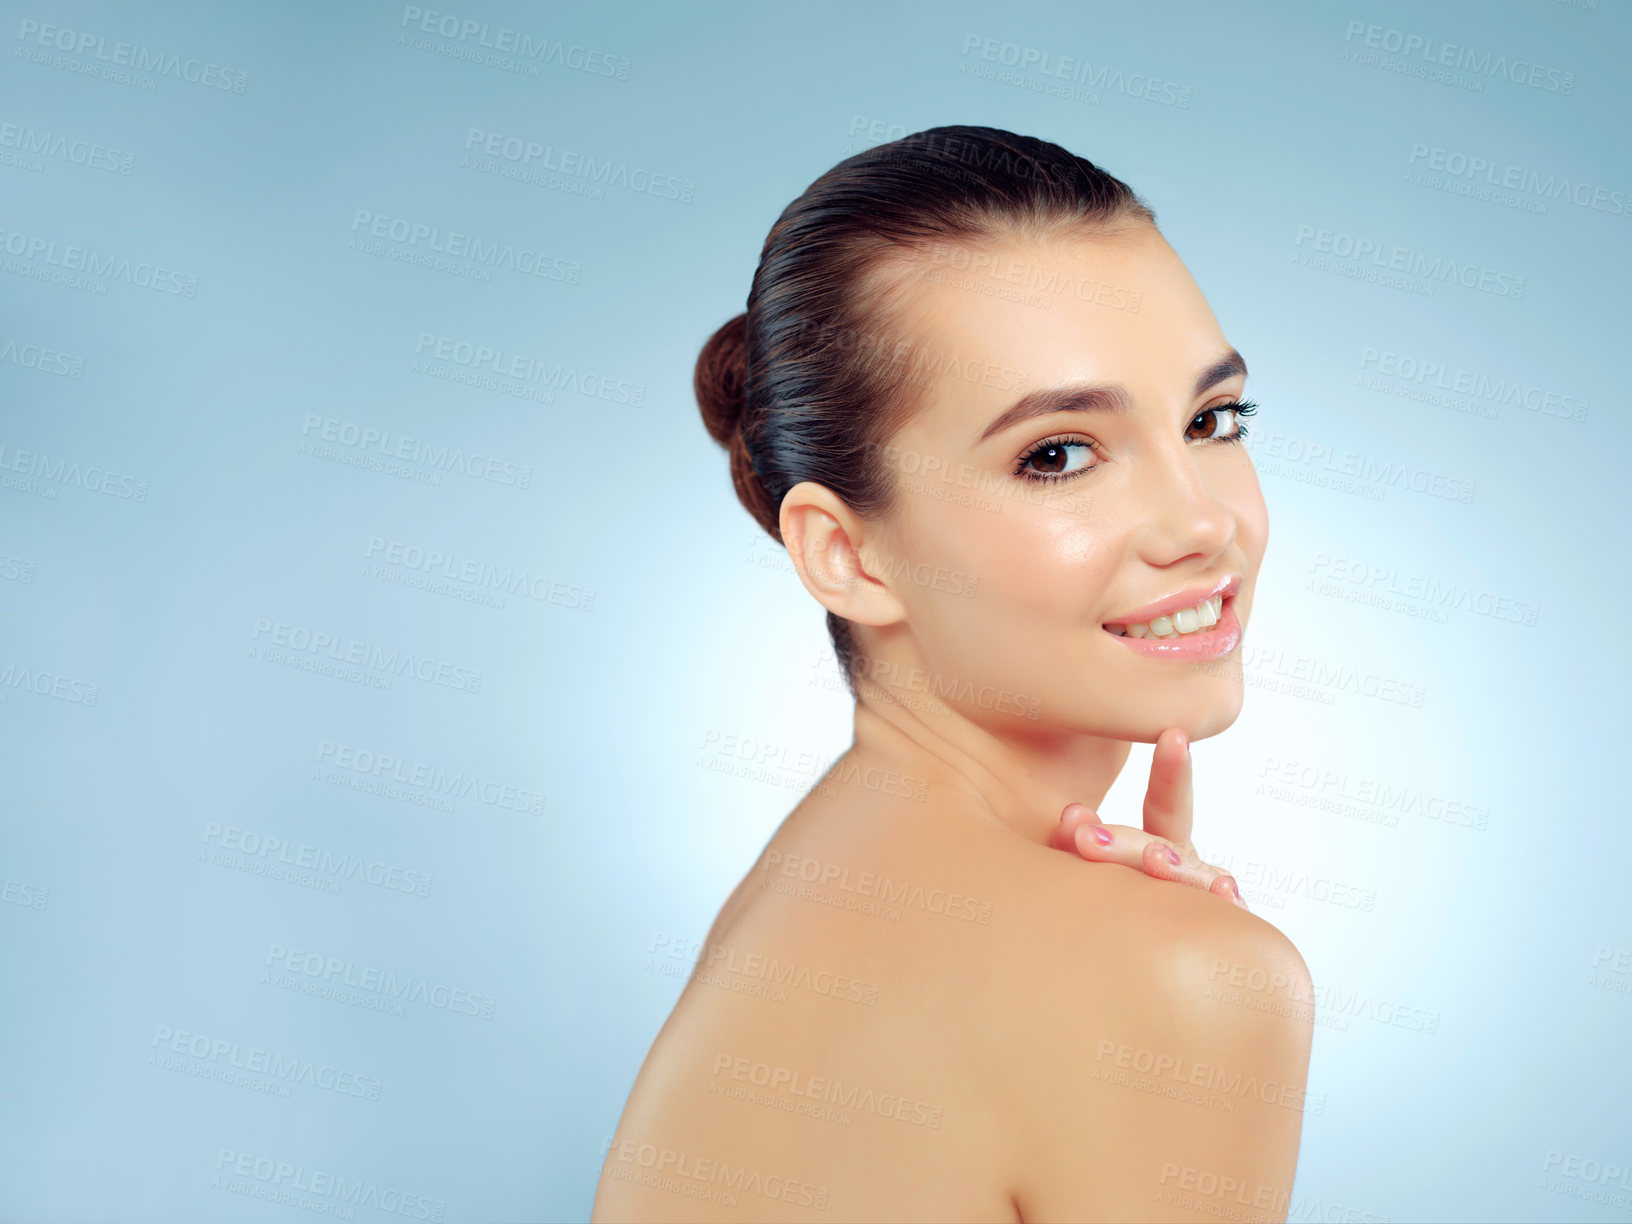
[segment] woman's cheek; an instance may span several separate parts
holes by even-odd
[[[1072,515],[1066,522],[1052,524],[1032,542],[1017,542],[1007,563],[1023,567],[1015,579],[1030,591],[1038,616],[1061,626],[1074,626],[1103,608],[1108,595],[1114,594],[1114,577],[1127,546],[1101,524],[1089,524]]]

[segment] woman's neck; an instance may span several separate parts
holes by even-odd
[[[854,743],[845,755],[855,764],[890,769],[927,782],[931,801],[940,805],[950,803],[998,821],[1026,839],[1046,846],[1066,804],[1077,801],[1097,810],[1126,762],[1131,747],[1127,741],[1083,735],[1045,734],[1015,726],[1012,720],[994,724],[995,730],[976,723],[931,696],[914,692],[911,707],[874,682],[861,681],[854,717]]]

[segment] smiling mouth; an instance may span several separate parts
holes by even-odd
[[[1225,604],[1232,599],[1232,595],[1216,595],[1187,608],[1143,622],[1127,624],[1105,624],[1104,629],[1114,635],[1144,639],[1171,640],[1194,636],[1203,636],[1214,632],[1221,620]]]

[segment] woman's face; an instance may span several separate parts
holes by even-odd
[[[1203,738],[1233,723],[1243,701],[1239,637],[1229,623],[1246,624],[1268,535],[1267,512],[1250,456],[1234,437],[1246,419],[1218,408],[1244,397],[1245,370],[1187,270],[1153,226],[1120,233],[926,246],[906,269],[891,317],[907,342],[918,392],[916,413],[884,452],[898,490],[895,509],[869,536],[862,555],[908,610],[905,623],[872,631],[895,657],[903,651],[929,678],[917,683],[983,725],[1042,734],[1065,730],[1151,743],[1169,725]],[[1113,629],[1177,595],[1190,607],[1231,579],[1238,584],[1214,630],[1157,639],[1120,635]]]

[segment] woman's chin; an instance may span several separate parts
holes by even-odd
[[[1237,688],[1233,693],[1216,695],[1211,701],[1169,709],[1141,719],[1137,728],[1130,728],[1130,733],[1119,737],[1131,742],[1155,743],[1164,729],[1177,728],[1185,732],[1192,742],[1216,736],[1229,728],[1239,717],[1242,707],[1242,693]]]

